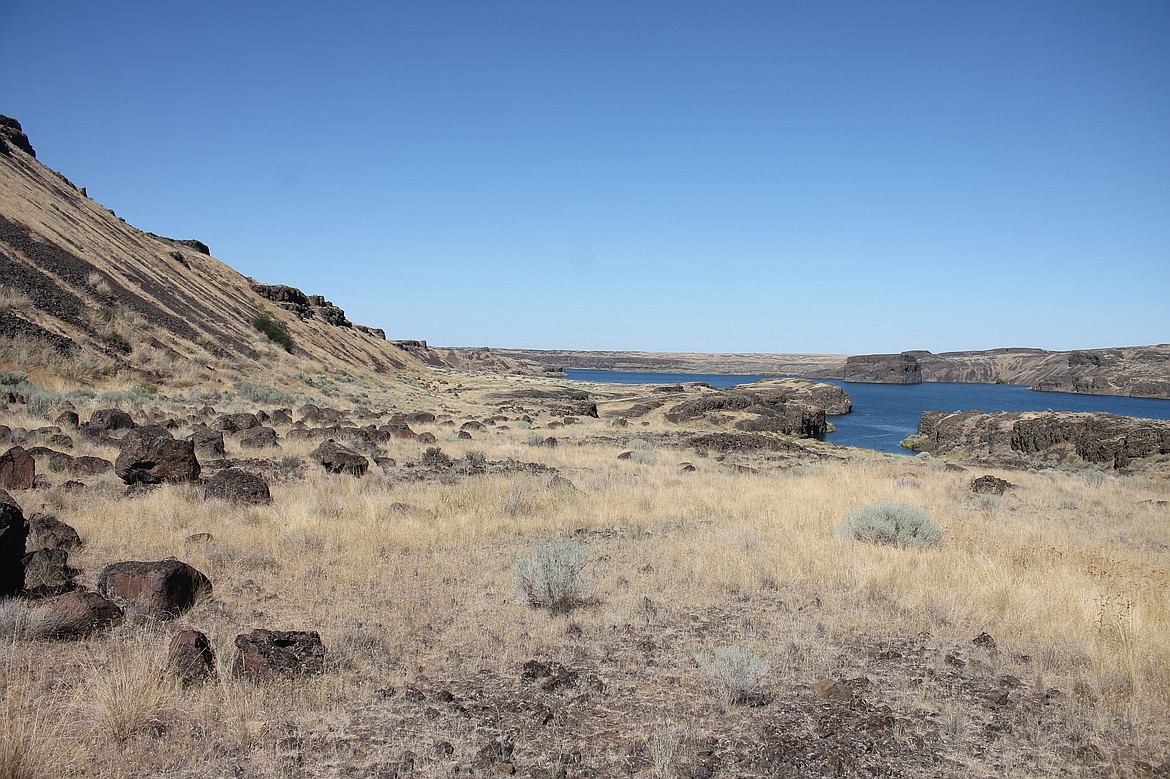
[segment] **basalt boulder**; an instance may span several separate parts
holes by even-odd
[[[267,682],[321,674],[324,669],[325,650],[319,634],[315,631],[279,631],[264,629],[256,629],[247,634],[238,635],[234,642],[238,652],[233,665],[233,676],[257,682]]]
[[[123,600],[136,610],[156,618],[166,620],[175,618],[192,607],[199,597],[211,592],[212,584],[206,576],[188,564],[172,558],[153,562],[126,561],[107,566],[100,574],[97,591],[107,598]]]
[[[80,591],[72,591],[44,602],[38,621],[39,627],[38,632],[43,638],[64,639],[75,639],[84,637],[121,621],[124,616],[122,610],[117,604],[97,593]]]
[[[222,431],[201,425],[194,428],[189,438],[193,445],[194,450],[197,456],[212,459],[222,459],[225,455],[225,445]]]
[[[212,679],[216,676],[215,653],[211,643],[207,636],[198,630],[184,629],[174,636],[168,649],[168,667],[173,675],[178,678],[181,684],[186,687]]]
[[[245,505],[265,505],[272,502],[269,486],[264,478],[254,473],[235,468],[227,468],[219,471],[204,484],[205,497]]]
[[[24,571],[22,560],[26,552],[26,541],[28,533],[28,526],[21,507],[7,492],[0,490],[0,598],[17,596],[24,589]]]
[[[76,529],[51,514],[41,513],[35,513],[29,519],[29,529],[27,545],[35,549],[45,548],[52,549],[73,550],[81,547],[83,543]]]
[[[114,464],[115,473],[127,484],[147,484],[176,483],[196,480],[201,472],[192,441],[174,439],[163,427],[151,426],[134,430],[127,434],[122,443],[122,450]]]
[[[9,448],[0,458],[0,489],[31,489],[35,483],[36,464],[32,455],[20,445]]]
[[[84,428],[90,433],[107,434],[122,430],[128,430],[134,428],[136,424],[131,416],[126,412],[116,408],[95,410],[91,415]]]
[[[363,476],[367,471],[369,464],[369,460],[359,453],[332,440],[327,440],[321,444],[309,455],[321,465],[327,472],[337,474],[349,474],[355,476]]]

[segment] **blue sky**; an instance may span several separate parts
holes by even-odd
[[[19,118],[42,159],[138,228],[207,242],[216,256],[247,275],[325,295],[356,321],[436,344],[542,348],[853,353],[1033,346],[1055,349],[1170,342],[1170,2],[1155,1],[703,2],[165,2],[0,0],[0,112]]]

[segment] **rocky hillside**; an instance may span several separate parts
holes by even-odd
[[[131,381],[223,384],[225,375],[262,364],[289,373],[300,371],[335,373],[418,374],[443,361],[387,339],[383,330],[352,324],[342,310],[323,298],[288,286],[256,283],[212,256],[208,246],[197,240],[175,240],[136,229],[87,196],[86,191],[40,163],[17,121],[0,116],[0,368],[48,376],[58,375],[87,384]]]

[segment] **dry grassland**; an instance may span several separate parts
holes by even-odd
[[[775,776],[852,775],[929,776],[1135,775],[1166,765],[1170,692],[1170,484],[1117,477],[1098,485],[1066,473],[998,473],[1018,485],[1000,501],[975,499],[967,484],[983,471],[953,472],[939,462],[821,448],[831,457],[750,474],[691,451],[659,449],[652,464],[617,460],[629,434],[590,419],[562,430],[557,448],[531,447],[525,429],[496,429],[457,441],[448,427],[423,425],[453,459],[477,450],[490,461],[538,462],[557,469],[577,490],[547,488],[551,473],[423,476],[420,444],[398,440],[384,447],[399,467],[359,479],[293,467],[313,445],[282,441],[288,478],[273,480],[273,505],[246,509],[205,501],[193,487],[166,486],[133,498],[111,474],[76,496],[53,490],[16,494],[28,514],[44,506],[78,529],[87,544],[70,558],[90,587],[110,562],[178,557],[210,576],[215,591],[173,624],[133,621],[76,644],[10,637],[0,650],[1,776],[486,776],[513,769],[523,776],[700,776]],[[256,627],[318,630],[328,649],[328,669],[322,677],[263,687],[230,678],[233,637]],[[592,602],[561,617],[528,606],[512,588],[513,563],[538,542],[569,538],[587,549]],[[948,542],[934,551],[874,546],[837,538],[836,528],[852,510],[885,499],[909,502],[941,523]],[[719,646],[740,646],[768,663],[763,706],[735,706],[720,699],[694,657]],[[184,690],[160,676],[170,633],[189,625],[211,636],[221,665],[219,682]],[[542,691],[520,675],[531,659],[560,662],[581,675],[570,690]],[[818,696],[809,686],[821,679],[854,680],[858,695],[844,702]],[[831,741],[847,759],[819,756]],[[495,760],[483,750],[506,740]],[[995,645],[971,643],[984,632]]]

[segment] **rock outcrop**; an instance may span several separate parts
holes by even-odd
[[[293,313],[302,320],[318,319],[332,325],[348,328],[353,326],[346,316],[344,311],[319,295],[307,295],[297,288],[285,285],[271,285],[252,282],[250,288],[262,297]]]
[[[14,147],[36,158],[36,153],[22,127],[19,121],[8,116],[0,115],[0,155],[8,156],[10,152],[9,147]]]
[[[854,356],[847,359],[843,372],[843,380],[849,382],[902,384],[917,384],[923,381],[921,366],[914,354],[904,352],[900,354],[879,354]]]
[[[1101,413],[1046,412],[1005,412],[989,413],[978,411],[950,413],[927,411],[921,416],[915,448],[935,454],[957,453],[969,456],[1044,462],[1060,461],[1070,457],[1112,468],[1123,468],[1142,458],[1170,454],[1170,421],[1155,420]]]
[[[730,414],[734,417],[734,428],[747,432],[775,432],[803,437],[820,437],[829,431],[826,416],[848,413],[852,410],[852,404],[845,391],[835,385],[798,379],[764,380],[753,383],[705,393],[677,404],[666,412],[665,419],[672,423],[679,424],[704,418],[711,422],[712,415],[721,417]]]

